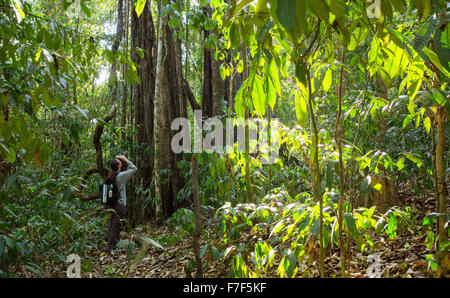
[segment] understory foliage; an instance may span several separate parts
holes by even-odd
[[[83,1],[75,13],[71,1],[0,0],[0,276],[65,276],[68,254],[80,255],[83,274],[90,274],[104,250],[109,218],[114,211],[101,205],[96,195],[110,160],[121,153],[134,161],[140,170],[127,185],[128,213],[116,252],[126,252],[127,272],[119,272],[111,266],[104,269],[103,276],[128,276],[149,252],[157,254],[190,238],[199,249],[186,267],[189,274],[213,264],[223,277],[348,277],[352,257],[378,254],[381,242],[410,237],[423,238],[427,253],[418,257],[425,262],[430,276],[446,276],[449,265],[449,121],[450,41],[448,3],[442,0],[380,1],[381,7],[373,7],[369,1],[325,0],[158,1],[100,0]],[[258,142],[278,143],[278,153],[258,146],[256,152],[202,153],[170,152],[171,121],[175,116],[186,117],[194,124],[194,109],[203,109],[205,118],[224,118],[268,120],[267,134],[258,133]],[[148,236],[159,225],[168,225],[170,237]],[[333,256],[339,256],[341,274],[326,271]],[[262,164],[261,157],[269,159],[275,152],[277,157],[272,164]],[[271,139],[270,130],[278,130],[277,140]],[[212,132],[205,129],[203,137]]]

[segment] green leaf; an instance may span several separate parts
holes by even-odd
[[[427,133],[430,133],[431,125],[431,121],[429,117],[425,117],[424,119],[423,117],[423,124],[424,126],[427,131]]]
[[[390,213],[389,222],[387,227],[386,232],[391,239],[392,239],[396,237],[397,225],[397,221],[393,213]]]
[[[430,17],[422,26],[417,33],[415,37],[412,42],[413,48],[420,54],[422,50],[426,45],[429,40],[432,33],[435,29],[438,19],[434,17]]]
[[[13,0],[13,7],[12,7],[16,15],[17,21],[18,23],[22,23],[21,22],[25,16],[25,15],[22,9],[22,2],[19,0]]]
[[[276,9],[278,19],[281,24],[286,30],[287,31],[292,34],[294,33],[295,17],[296,10],[295,5],[295,1],[289,0],[278,0],[277,11]]]
[[[294,31],[296,35],[298,30],[301,33],[306,34],[308,29],[306,21],[307,20],[306,15],[307,10],[306,5],[306,1],[302,0],[303,1],[295,1],[296,11],[296,21],[297,25]]]
[[[335,15],[337,19],[344,19],[346,16],[346,12],[347,8],[345,2],[347,1],[345,0],[333,0],[331,3],[331,5],[329,7],[331,11],[331,13]]]
[[[308,3],[315,15],[320,18],[327,23],[329,22],[329,17],[330,9],[327,4],[324,0],[308,0]]]
[[[423,163],[422,159],[421,158],[410,153],[402,153],[405,157],[412,161],[416,164],[416,166],[420,168]]]
[[[433,232],[431,231],[429,231],[426,238],[426,248],[427,246],[428,250],[432,250],[434,244],[435,238],[435,236]]]
[[[448,215],[446,214],[441,213],[437,213],[433,212],[426,215],[423,220],[422,225],[423,227],[427,227],[434,223],[436,219],[436,218],[441,216],[444,217],[444,216],[448,217]]]
[[[90,18],[91,16],[91,12],[89,8],[88,8],[84,2],[82,2],[80,3],[81,7],[82,11],[83,11],[86,16],[86,17]]]
[[[14,241],[8,237],[4,235],[3,238],[5,240],[6,246],[10,248],[10,249],[14,249],[15,245],[14,246]]]
[[[280,220],[275,226],[272,230],[272,231],[269,237],[269,238],[273,235],[271,234],[276,234],[277,233],[285,227],[284,220]]]
[[[17,242],[15,243],[17,248],[19,248],[22,255],[28,255],[30,252],[25,245],[21,242]]]
[[[231,25],[229,33],[230,39],[232,46],[236,49],[238,49],[240,44],[240,38],[239,25],[234,22]]]
[[[262,82],[261,78],[257,77],[255,77],[252,90],[252,102],[254,106],[257,113],[262,117],[266,113],[267,107],[267,98],[265,94],[264,94]]]
[[[403,157],[400,157],[396,164],[397,167],[400,172],[404,167],[404,165],[405,157],[401,156]]]
[[[294,253],[290,250],[289,251],[285,260],[288,262],[284,263],[288,266],[285,266],[285,271],[288,277],[291,278],[293,277],[295,268],[297,267],[297,261]]]
[[[11,164],[15,162],[16,158],[16,154],[14,149],[10,147],[9,149],[9,153],[7,158],[8,160]]]
[[[437,27],[435,32],[434,39],[434,43],[435,49],[440,61],[442,62],[444,68],[448,71],[450,71],[450,40],[449,27],[450,26],[446,25],[444,30],[441,29],[441,27]]]
[[[331,88],[332,82],[332,71],[330,67],[328,67],[326,71],[326,73],[324,79],[322,83],[322,85],[324,92],[326,92]]]
[[[271,80],[272,83],[276,90],[276,92],[280,97],[281,95],[281,88],[280,81],[278,73],[278,69],[276,65],[275,59],[272,59],[272,60],[269,67],[269,72]]]
[[[295,95],[295,103],[297,120],[298,120],[300,125],[304,128],[306,127],[308,114],[307,113],[307,104],[305,99],[300,92],[301,91],[297,91]]]
[[[241,87],[236,94],[235,98],[234,109],[235,107],[236,116],[239,118],[243,118],[245,113],[245,109],[243,91],[246,87],[247,85],[245,82]]]
[[[424,47],[423,51],[425,54],[436,67],[443,73],[448,77],[450,77],[450,73],[447,69],[443,67],[440,60],[439,59],[438,55],[433,51],[427,47]]]
[[[410,114],[406,117],[405,118],[402,126],[404,129],[415,116],[415,114]]]
[[[136,6],[135,10],[138,17],[140,17],[141,14],[145,6],[146,2],[146,0],[137,0]]]
[[[295,65],[295,73],[296,77],[299,81],[299,82],[303,84],[303,86],[307,86],[307,79],[306,77],[307,67],[304,61],[298,59]]]
[[[361,26],[357,27],[356,28],[350,38],[350,41],[348,46],[348,50],[351,51],[355,50],[367,37],[370,32],[366,27],[359,27]]]
[[[378,37],[377,33],[376,33],[371,42],[370,51],[369,49],[368,56],[368,63],[369,71],[371,76],[376,72],[377,68],[377,59],[379,50]]]
[[[354,239],[356,240],[358,237],[358,231],[357,231],[355,219],[353,217],[351,213],[346,212],[345,214],[344,212],[344,221],[345,225]]]

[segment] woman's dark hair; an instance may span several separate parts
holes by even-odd
[[[112,159],[110,163],[111,170],[110,171],[108,176],[108,180],[114,182],[116,177],[119,172],[119,165],[122,163],[117,159]]]

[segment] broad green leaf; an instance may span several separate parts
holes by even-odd
[[[397,167],[400,172],[404,167],[405,163],[404,165],[405,157],[401,156],[403,157],[400,157],[396,164]]]
[[[8,160],[11,164],[15,162],[16,158],[16,154],[14,149],[10,147],[9,149],[9,153],[7,158]]]
[[[280,81],[276,64],[275,59],[272,59],[271,63],[270,64],[269,71],[271,80],[275,88],[278,95],[281,96],[281,88]]]
[[[428,233],[425,241],[427,249],[431,251],[433,247],[435,239],[435,235],[434,235],[433,231],[429,231]]]
[[[236,23],[232,23],[229,32],[230,39],[232,46],[236,49],[238,49],[240,44],[240,36],[239,27]]]
[[[354,51],[367,37],[370,32],[366,27],[357,26],[350,38],[350,41],[348,46],[348,50],[350,51]]]
[[[429,48],[428,47],[424,47],[423,51],[425,54],[436,67],[443,73],[448,77],[450,77],[450,73],[447,69],[443,67],[436,53]]]
[[[245,82],[241,87],[236,94],[235,99],[234,106],[236,114],[238,118],[244,118],[245,110],[244,98],[243,94],[243,90],[246,88],[247,84]]]
[[[325,22],[328,23],[329,21],[329,17],[330,9],[325,1],[326,0],[308,0],[308,3],[315,15],[320,18]]]
[[[304,128],[306,127],[307,119],[308,116],[307,111],[307,105],[306,101],[304,97],[300,92],[301,91],[297,91],[295,95],[295,103],[297,120],[298,120],[300,125]]]
[[[277,233],[282,229],[284,228],[285,224],[284,225],[284,220],[282,220],[278,222],[272,230],[272,231],[269,238],[270,238],[272,234],[276,234]]]
[[[296,77],[301,84],[303,84],[303,86],[307,86],[307,77],[306,79],[307,71],[307,67],[304,61],[298,59],[295,65],[295,73]]]
[[[146,2],[146,0],[137,0],[135,10],[138,17],[140,17],[141,14],[145,6]]]
[[[304,0],[300,0],[302,1],[295,1],[296,11],[295,18],[296,16],[296,24],[297,24],[296,28],[295,33],[297,33],[297,31],[301,33],[306,34],[307,32],[306,14],[307,10],[306,5],[306,1]]]
[[[437,27],[435,32],[434,39],[434,43],[435,49],[440,61],[441,61],[443,67],[448,71],[450,71],[450,39],[449,28],[448,23],[442,31],[441,27]]]
[[[14,249],[15,245],[14,247],[14,241],[10,238],[4,235],[3,238],[5,240],[6,246],[10,248],[10,249]]]
[[[270,1],[268,0],[258,0],[257,3],[255,11],[256,13],[265,12],[267,11],[267,3]]]
[[[358,236],[358,231],[357,231],[355,219],[353,217],[351,213],[346,212],[345,214],[344,212],[344,221],[345,225],[354,239],[356,240]]]
[[[266,113],[267,109],[267,98],[265,93],[264,93],[262,81],[260,77],[255,77],[254,84],[253,82],[252,97],[252,102],[258,115],[262,117]]]
[[[331,88],[332,82],[332,72],[331,67],[328,67],[326,71],[324,79],[322,83],[323,91],[326,92]]]
[[[424,126],[427,131],[427,133],[430,133],[431,125],[431,121],[429,117],[425,117],[424,119],[423,117],[423,124]]]
[[[369,52],[368,53],[368,64],[370,75],[373,76],[377,69],[377,59],[379,51],[379,44],[378,37],[377,33],[376,33],[372,40]]]
[[[419,30],[415,36],[413,41],[412,42],[413,48],[419,53],[426,45],[429,40],[432,33],[435,29],[438,19],[434,17],[430,17],[422,26]]]
[[[410,153],[404,153],[406,152],[402,153],[405,157],[412,161],[420,168],[423,163],[422,159],[421,158]]]
[[[377,183],[372,186],[372,187],[378,191],[378,192],[382,192],[382,185],[381,183]]]
[[[91,16],[91,12],[89,8],[88,8],[84,2],[81,2],[80,5],[82,10],[86,16],[86,17],[90,18]]]
[[[285,270],[288,277],[291,278],[294,276],[295,269],[297,266],[297,261],[294,253],[290,250],[289,250],[287,255],[286,258],[287,264],[285,263],[287,266],[285,266]]]
[[[386,232],[391,239],[396,237],[397,225],[397,221],[393,213],[390,213],[390,215],[388,225],[386,229]]]
[[[287,31],[292,34],[294,33],[295,17],[296,10],[295,5],[295,1],[289,0],[278,0],[277,11],[276,9],[277,15],[277,17],[280,23],[286,30]]]
[[[21,22],[25,16],[24,11],[22,9],[22,4],[21,0],[12,0],[13,2],[13,7],[12,7],[16,15],[17,21],[18,23],[22,23]]]

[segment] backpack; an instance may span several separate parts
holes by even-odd
[[[105,179],[101,185],[100,183],[100,199],[102,204],[105,205],[111,206],[115,204],[118,201],[119,195],[115,181],[112,181],[108,179]]]

